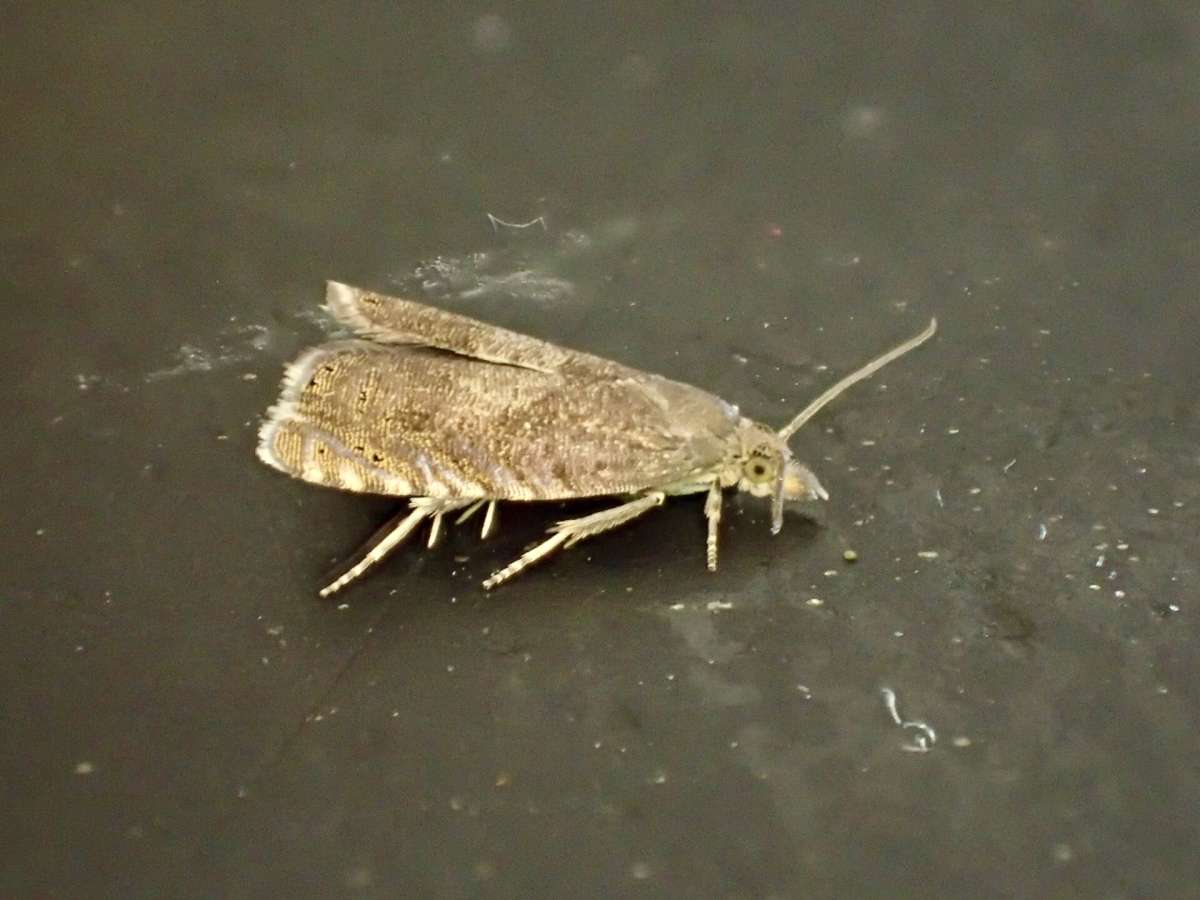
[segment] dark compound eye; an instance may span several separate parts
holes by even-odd
[[[755,458],[747,462],[744,470],[747,477],[752,481],[760,483],[769,479],[772,473],[772,469],[768,461],[760,458]]]

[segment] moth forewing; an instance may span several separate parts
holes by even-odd
[[[286,371],[279,401],[270,409],[259,435],[258,456],[267,464],[297,478],[342,490],[411,498],[410,506],[355,564],[320,592],[326,597],[350,583],[430,521],[430,546],[448,525],[443,515],[460,511],[456,525],[486,505],[482,537],[492,532],[499,501],[565,500],[606,495],[623,498],[611,509],[554,524],[550,537],[483,582],[493,588],[559,549],[631,521],[662,503],[667,495],[706,493],[707,563],[715,571],[722,490],[734,486],[771,499],[773,531],[781,525],[783,501],[828,497],[811,472],[791,460],[785,441],[803,422],[842,391],[930,337],[936,325],[842,380],[778,433],[739,415],[736,407],[699,388],[418,303],[329,282],[326,307],[360,338],[331,342],[304,352]]]

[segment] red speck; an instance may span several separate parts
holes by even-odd
[[[769,224],[767,227],[767,235],[772,238],[781,238],[783,234],[783,228],[777,224]]]

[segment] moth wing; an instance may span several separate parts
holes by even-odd
[[[526,368],[545,373],[565,370],[588,371],[594,374],[611,374],[625,369],[616,363],[467,317],[411,301],[329,281],[327,285],[326,307],[335,318],[361,336],[380,343],[422,345],[481,360]]]
[[[497,364],[433,349],[353,340],[323,345],[305,353],[288,368],[280,398],[260,432],[258,454],[265,463],[306,481],[358,492],[404,496],[545,500],[630,493],[676,483],[711,469],[720,461],[736,420],[736,409],[698,389],[644,373],[607,378]]]

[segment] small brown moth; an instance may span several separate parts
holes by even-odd
[[[331,282],[325,299],[329,313],[361,337],[312,347],[287,368],[280,398],[260,430],[257,454],[265,463],[296,478],[349,491],[410,498],[409,510],[390,523],[363,557],[319,593],[326,597],[349,584],[430,520],[429,547],[441,535],[444,515],[461,510],[458,525],[484,507],[483,538],[493,532],[499,501],[547,501],[618,495],[624,500],[615,507],[553,525],[551,536],[482,582],[486,589],[494,588],[557,550],[630,521],[675,495],[706,493],[707,567],[715,572],[723,489],[734,487],[772,500],[772,533],[781,531],[784,502],[829,498],[810,469],[792,459],[787,443],[791,435],[843,391],[929,339],[936,332],[936,319],[919,334],[837,382],[777,432],[740,415],[737,407],[696,387],[421,304]]]

